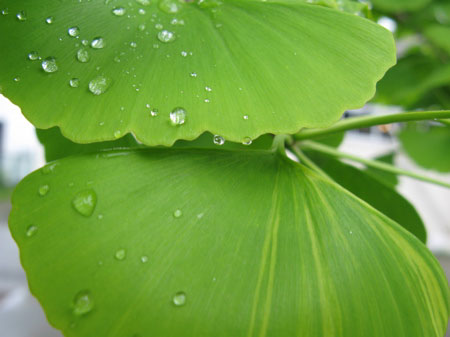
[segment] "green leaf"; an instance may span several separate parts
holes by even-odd
[[[63,1],[6,0],[2,3],[9,13],[0,17],[0,84],[5,95],[22,108],[23,113],[37,127],[43,129],[59,126],[66,137],[78,143],[112,140],[132,131],[137,139],[148,145],[171,145],[178,139],[193,140],[206,131],[222,136],[231,141],[242,142],[249,137],[253,139],[264,133],[294,133],[303,127],[325,127],[335,122],[346,109],[360,107],[374,95],[376,83],[395,62],[394,43],[391,33],[369,20],[328,8],[289,1],[265,2],[246,0],[231,0],[217,6],[217,1],[207,0],[200,3],[165,0],[144,6],[135,1],[124,2],[99,0],[85,1]],[[169,114],[178,108],[178,115],[173,115],[173,120],[185,124],[173,126]],[[78,78],[77,88],[70,87],[69,81]],[[90,60],[84,64],[76,59],[86,60],[88,52]],[[32,58],[40,56],[42,60],[30,61],[28,55]],[[167,9],[177,12],[169,15]]]
[[[370,167],[368,167],[363,171],[367,174],[387,185],[395,189],[395,188],[398,184],[399,180],[398,181],[398,176],[392,173],[374,168]],[[395,153],[390,153],[386,155],[385,155],[375,158],[375,160],[389,164],[394,165],[394,163]]]
[[[371,2],[376,9],[388,12],[396,13],[397,12],[411,11],[415,11],[419,10],[423,8],[431,2],[431,0],[372,0]]]
[[[369,174],[361,170],[319,153],[308,151],[307,155],[336,182],[390,218],[398,223],[422,241],[426,243],[427,235],[426,230],[423,222],[413,205],[390,186],[374,178]]]
[[[128,135],[115,141],[102,142],[89,144],[78,144],[71,141],[64,137],[58,127],[45,130],[37,129],[36,132],[39,140],[45,148],[45,157],[47,162],[48,162],[63,158],[67,156],[78,154],[94,152],[101,150],[128,147],[138,147],[139,145],[133,137],[132,135]]]
[[[397,224],[335,184],[318,176],[313,172],[275,153],[256,151],[154,150],[117,151],[66,158],[25,178],[14,192],[10,228],[21,250],[21,259],[33,293],[42,304],[51,323],[70,337],[101,336],[131,336],[304,337],[442,337],[446,329],[449,311],[448,285],[439,263],[420,241]],[[92,215],[87,217],[71,206],[81,191],[87,200],[83,213],[94,207]],[[43,197],[37,192],[43,184],[49,187]]]
[[[429,127],[423,124],[415,123],[402,131],[398,136],[407,154],[419,165],[427,169],[430,169],[446,173],[450,171],[450,158],[449,154],[450,144],[450,126],[434,127]]]
[[[434,44],[445,51],[449,54],[450,54],[450,28],[449,26],[434,24],[436,25],[431,25],[425,29],[425,36]]]

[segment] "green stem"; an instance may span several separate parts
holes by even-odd
[[[314,139],[323,136],[345,131],[355,129],[370,127],[378,125],[382,125],[400,122],[418,121],[422,120],[441,119],[445,119],[450,118],[450,111],[446,110],[447,111],[430,111],[408,112],[379,116],[367,116],[351,118],[339,121],[334,125],[328,128],[322,129],[306,129],[301,131],[293,136],[297,140]]]
[[[445,182],[434,179],[417,173],[401,169],[389,164],[377,161],[364,159],[350,154],[344,153],[339,151],[334,148],[311,141],[305,141],[301,143],[301,147],[305,149],[316,151],[334,157],[339,158],[343,158],[366,165],[366,166],[378,169],[392,173],[407,176],[419,180],[442,186],[450,189],[450,184]]]
[[[300,161],[302,163],[313,170],[325,177],[331,180],[332,180],[327,173],[326,173],[318,166],[305,155],[300,149],[298,145],[294,145],[289,147],[289,148],[297,157]]]

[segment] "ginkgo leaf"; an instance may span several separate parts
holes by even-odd
[[[193,140],[206,131],[236,142],[244,142],[266,133],[294,133],[303,127],[325,127],[335,122],[346,109],[360,107],[374,95],[376,83],[395,62],[394,42],[391,33],[369,20],[329,8],[290,1],[263,2],[247,0],[184,2],[169,0],[146,2],[130,1],[126,3],[114,0],[65,1],[3,0],[2,4],[6,14],[0,16],[0,85],[5,95],[22,108],[24,115],[37,127],[43,129],[59,126],[66,137],[78,143],[112,140],[131,132],[146,145],[171,145],[178,139]]]
[[[421,9],[431,2],[431,0],[372,0],[371,2],[375,8],[381,10],[389,12],[394,12],[415,11]]]
[[[447,281],[438,262],[421,242],[397,224],[334,183],[276,153],[260,151],[169,150],[152,149],[132,151],[116,151],[65,158],[30,175],[20,183],[13,196],[10,228],[20,248],[22,261],[33,293],[42,304],[51,323],[69,337],[106,336],[172,337],[177,336],[258,337],[442,337],[447,326],[449,310]]]

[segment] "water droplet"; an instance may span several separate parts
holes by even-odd
[[[43,167],[42,169],[42,173],[45,175],[51,174],[59,164],[57,163],[52,163],[54,164],[49,164]]]
[[[68,35],[72,37],[78,37],[80,33],[80,31],[79,27],[75,26],[74,27],[70,27],[68,30]]]
[[[18,82],[22,79],[18,76],[17,76],[16,77],[15,76],[13,80],[15,81],[13,82]]]
[[[95,78],[89,82],[89,90],[95,95],[100,95],[107,91],[112,81],[108,78],[100,75]]]
[[[180,9],[180,3],[176,0],[161,0],[159,4],[159,8],[164,12],[171,14],[173,14],[177,13]]]
[[[183,292],[179,292],[174,295],[173,300],[174,305],[179,307],[185,305],[186,301],[186,294]]]
[[[186,116],[186,112],[183,108],[179,107],[176,107],[170,114],[170,118],[172,125],[181,125],[185,123]]]
[[[205,104],[206,103],[210,103],[210,99],[204,99]]]
[[[40,196],[44,196],[48,193],[50,189],[49,185],[43,185],[39,187],[38,192]]]
[[[126,9],[122,7],[117,7],[113,9],[112,12],[115,16],[122,16],[126,14]]]
[[[163,30],[159,32],[157,36],[160,41],[164,43],[167,43],[172,42],[175,40],[175,36],[174,33],[167,30]]]
[[[25,21],[27,20],[27,16],[25,11],[21,11],[16,14],[16,18],[20,21]]]
[[[244,120],[248,120],[249,118],[249,116],[248,115],[244,115],[243,118]]]
[[[188,53],[186,51],[182,51],[181,54],[181,56],[186,57],[188,56]]]
[[[146,256],[142,256],[141,259],[142,264],[143,263],[147,263],[148,261],[148,257]]]
[[[145,15],[146,13],[147,12],[143,9],[141,7],[138,11],[139,14],[141,15]]]
[[[89,41],[86,39],[84,39],[81,41],[82,45],[87,46],[89,45]]]
[[[144,6],[146,6],[150,5],[151,1],[152,0],[136,0],[136,2]]]
[[[117,250],[114,256],[117,260],[122,261],[125,259],[127,254],[125,249],[121,249]]]
[[[182,210],[178,209],[174,211],[173,216],[176,218],[180,218],[182,215]]]
[[[42,69],[47,73],[53,73],[57,71],[58,70],[58,66],[54,57],[48,57],[41,63]]]
[[[98,220],[102,220],[104,217],[104,215],[102,214],[100,214],[97,216]]]
[[[197,73],[193,72],[190,74],[191,77],[196,78],[197,77]]]
[[[160,30],[164,29],[163,28],[163,25],[161,23],[157,23],[156,25],[155,23],[155,29]]]
[[[217,7],[223,4],[221,0],[198,0],[197,3],[197,5],[201,8],[212,8]]]
[[[206,85],[205,89],[207,92],[211,92],[212,90],[212,88],[211,88],[207,86]]]
[[[9,12],[8,8],[4,8],[1,10],[1,14],[4,15],[8,15],[9,13]]]
[[[171,24],[174,25],[183,25],[185,24],[184,20],[175,18],[174,17],[171,21]]]
[[[140,31],[144,31],[146,29],[146,25],[144,24],[140,24],[138,27],[138,28]]]
[[[94,307],[94,302],[92,298],[92,296],[90,292],[86,290],[84,290],[76,294],[73,301],[73,313],[78,316],[84,315],[90,312]]]
[[[216,135],[214,135],[213,140],[214,144],[219,145],[219,146],[224,145],[225,141],[225,140],[222,136]]]
[[[38,227],[34,225],[30,225],[27,229],[26,234],[27,237],[31,237],[35,235],[38,230]]]
[[[40,59],[38,52],[34,51],[31,51],[28,55],[28,59],[32,61],[35,61]]]
[[[93,39],[91,43],[91,47],[95,49],[100,49],[104,48],[106,44],[104,39],[101,37],[97,37]]]
[[[54,17],[50,16],[51,17],[47,17],[45,20],[46,23],[50,25],[51,24],[54,22]]]
[[[137,43],[135,42],[131,42],[130,45],[131,48],[136,48],[137,47]]]
[[[245,137],[242,143],[244,145],[251,145],[253,141],[250,137]]]
[[[70,87],[74,88],[78,88],[80,83],[80,80],[77,78],[73,78],[69,80],[69,83]]]
[[[96,206],[97,200],[97,196],[94,190],[90,189],[89,189],[78,192],[72,201],[72,205],[77,212],[84,216],[88,217],[92,215]]]
[[[82,48],[77,51],[77,55],[76,56],[78,61],[82,63],[85,63],[89,61],[90,57],[88,50]]]

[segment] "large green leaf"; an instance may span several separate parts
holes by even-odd
[[[339,184],[363,200],[401,225],[406,229],[412,233],[423,242],[426,242],[427,236],[426,230],[423,222],[413,205],[390,186],[374,178],[368,173],[329,157],[316,152],[307,152],[308,156],[333,179]]]
[[[376,82],[395,63],[394,42],[389,31],[368,20],[325,7],[287,1],[265,2],[246,0],[215,1],[207,0],[199,2],[164,0],[144,6],[147,0],[122,2],[114,0],[69,1],[2,0],[2,6],[8,14],[0,16],[0,82],[4,94],[21,107],[26,117],[39,128],[59,126],[65,136],[78,143],[111,140],[130,132],[147,145],[171,145],[177,139],[194,139],[206,130],[232,141],[241,142],[265,133],[293,133],[304,127],[319,127],[331,125],[346,109],[360,107],[374,95]],[[85,64],[76,59],[85,60],[87,52],[90,58]]]
[[[106,336],[110,337],[131,336],[188,337],[192,336],[243,337],[255,336],[270,337],[443,337],[449,313],[447,281],[438,262],[420,241],[397,224],[338,186],[296,163],[269,151],[155,150],[117,151],[66,158],[30,175],[20,183],[13,197],[10,228],[21,250],[21,258],[33,293],[41,302],[51,323],[70,337]]]
[[[450,126],[434,127],[429,128],[423,124],[414,123],[410,125],[399,134],[399,138],[407,154],[419,165],[425,168],[443,172],[450,172],[450,158],[449,154],[450,148]]]
[[[445,51],[450,55],[450,26],[441,25],[435,24],[436,25],[431,25],[425,29],[425,36],[433,43],[437,46]]]
[[[430,0],[371,0],[371,2],[375,8],[383,11],[392,12],[414,11],[419,10],[423,8],[432,1]]]

